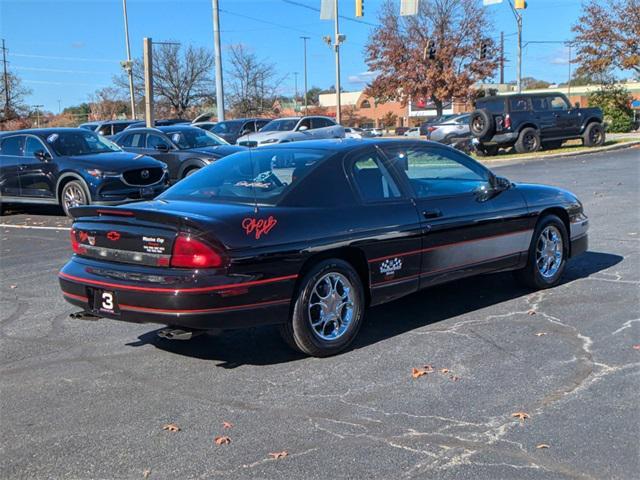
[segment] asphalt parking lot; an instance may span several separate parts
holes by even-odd
[[[75,310],[60,297],[56,273],[70,255],[66,219],[55,209],[16,210],[1,218],[0,381],[1,478],[133,478],[260,478],[325,479],[329,478],[586,479],[633,479],[640,470],[640,423],[638,415],[640,384],[640,149],[495,167],[498,173],[515,181],[541,182],[568,188],[579,195],[591,220],[589,252],[569,263],[562,286],[535,294],[516,286],[510,274],[489,275],[434,288],[372,310],[352,349],[329,359],[304,358],[288,350],[273,327],[199,337],[187,343],[157,339],[157,326],[70,320],[67,315]],[[432,365],[434,372],[412,379],[412,368]],[[230,444],[216,446],[215,436],[229,436]],[[162,429],[171,421],[182,429],[176,433]],[[275,459],[268,454],[287,451],[287,456]],[[519,411],[529,415],[521,420],[511,415]]]

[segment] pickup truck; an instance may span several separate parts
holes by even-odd
[[[542,149],[558,149],[564,141],[571,139],[582,139],[584,146],[601,146],[605,141],[605,131],[602,111],[598,108],[580,108],[579,103],[572,106],[566,96],[557,92],[546,92],[533,94],[517,94],[481,97],[476,102],[476,109],[470,116],[470,132],[475,137],[476,149],[480,154],[495,155],[500,148],[514,147],[517,153],[530,153]]]

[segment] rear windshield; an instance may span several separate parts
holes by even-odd
[[[159,198],[167,200],[181,200],[246,203],[276,204],[312,170],[320,163],[333,154],[331,151],[308,149],[295,150],[290,148],[280,149],[261,148],[226,156],[182,180],[164,193]]]
[[[490,112],[495,114],[504,113],[504,99],[500,98],[496,98],[494,99],[486,99],[488,100],[483,99],[477,101],[477,107],[480,108],[486,109]]]

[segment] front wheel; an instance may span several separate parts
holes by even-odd
[[[589,124],[586,129],[583,136],[583,145],[591,147],[602,146],[605,141],[605,132],[602,124],[594,122]]]
[[[90,202],[89,196],[81,182],[73,180],[67,183],[64,186],[61,193],[60,203],[64,212],[67,216],[71,217],[70,209],[79,206],[88,205]]]
[[[533,235],[528,253],[527,265],[523,269],[516,272],[517,279],[526,286],[535,289],[543,289],[552,287],[558,284],[565,268],[569,250],[569,241],[567,232],[564,222],[555,215],[549,215],[542,218],[538,223]]]
[[[324,357],[336,354],[343,350],[352,342],[360,328],[365,307],[363,286],[358,274],[349,263],[339,259],[328,259],[318,263],[305,275],[298,289],[292,314],[288,322],[280,328],[283,339],[293,348],[311,356]]]

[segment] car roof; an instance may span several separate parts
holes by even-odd
[[[3,132],[5,135],[9,133],[13,135],[20,134],[28,134],[40,136],[45,137],[51,134],[56,133],[72,132],[91,133],[95,133],[83,128],[63,127],[57,127],[55,128],[38,128],[17,130],[9,132]]]
[[[341,151],[348,151],[364,146],[392,146],[397,145],[401,146],[418,145],[428,145],[440,148],[450,148],[440,143],[425,140],[415,139],[371,138],[356,139],[352,138],[339,139],[333,139],[311,140],[296,142],[289,142],[267,146],[257,147],[261,150],[265,149],[303,149]]]
[[[198,127],[191,124],[173,124],[175,125],[170,125],[158,126],[154,129],[159,130],[166,133],[167,132],[172,132],[184,130],[189,130],[198,129]]]

